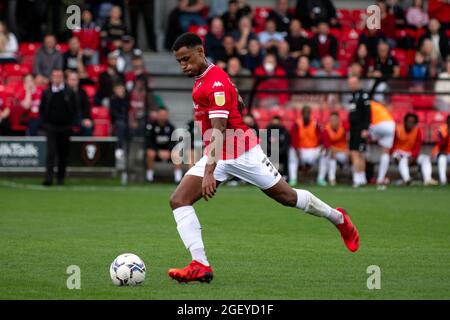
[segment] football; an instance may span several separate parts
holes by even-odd
[[[141,258],[134,254],[128,253],[124,254],[120,255],[111,263],[110,269],[110,273],[111,279],[114,284],[118,286],[132,286],[141,284],[145,281],[146,269],[144,262]]]

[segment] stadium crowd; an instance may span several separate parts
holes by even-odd
[[[244,0],[179,0],[167,19],[165,49],[169,51],[176,37],[184,32],[194,32],[203,39],[208,59],[228,71],[237,84],[244,77],[260,77],[257,90],[277,89],[289,91],[295,79],[343,77],[373,78],[383,85],[387,79],[409,77],[412,95],[393,95],[384,101],[387,106],[377,121],[394,123],[391,142],[383,147],[383,153],[397,162],[403,183],[411,183],[408,165],[419,163],[425,184],[436,184],[431,177],[431,160],[438,163],[440,184],[446,184],[446,167],[450,159],[449,125],[450,97],[450,80],[449,29],[450,5],[437,0],[423,1],[375,0],[381,12],[381,29],[367,29],[365,10],[336,9],[331,0],[274,0],[273,7],[253,7]],[[3,11],[0,29],[0,135],[31,136],[45,133],[41,104],[43,93],[51,83],[52,71],[64,70],[67,89],[75,95],[78,112],[72,128],[74,135],[91,136],[108,136],[113,134],[118,137],[117,156],[121,156],[130,137],[145,137],[147,181],[154,181],[154,161],[169,159],[173,145],[169,138],[174,129],[169,120],[168,106],[153,92],[151,74],[144,62],[144,52],[136,46],[139,14],[144,16],[147,47],[156,52],[154,28],[148,16],[154,15],[152,1],[80,1],[70,2],[82,5],[81,27],[73,30],[62,27],[60,16],[66,5],[63,1],[20,1],[15,10],[6,7],[7,1],[0,1]],[[281,170],[285,178],[296,184],[298,167],[318,166],[318,184],[336,184],[336,171],[339,163],[349,164],[349,151],[347,142],[349,97],[341,96],[258,92],[255,96],[254,109],[244,118],[252,128],[276,128],[283,132],[281,162]],[[434,90],[444,95],[419,95],[425,91],[425,81],[436,80]],[[421,145],[426,142],[436,143],[432,154],[427,157],[421,152]],[[181,167],[174,167],[175,182],[181,180]],[[385,183],[383,174],[376,179],[378,183]],[[377,113],[372,106],[372,126]],[[195,129],[190,121],[187,126],[191,132]],[[11,19],[20,12],[22,19]],[[125,9],[130,18],[125,20]]]

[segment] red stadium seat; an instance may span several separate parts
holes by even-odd
[[[23,42],[25,43],[20,43],[19,48],[19,52],[20,56],[34,56],[37,50],[41,47],[41,43],[29,43]]]
[[[426,124],[427,118],[427,112],[425,111],[416,111],[415,114],[417,115],[419,122],[419,123],[424,124]]]
[[[319,109],[312,109],[311,111],[311,115],[312,119],[315,119],[320,125],[322,122],[322,111]]]
[[[90,103],[92,104],[94,99],[95,93],[96,95],[97,87],[94,85],[86,85],[82,87],[86,92],[88,96]]]
[[[428,125],[437,124],[441,124],[445,122],[449,114],[448,112],[434,111],[430,111],[428,112],[427,113],[427,118],[426,122]]]
[[[258,33],[264,30],[265,22],[269,14],[273,9],[272,7],[255,7],[254,14],[253,22],[254,28],[254,32]]]
[[[336,28],[330,28],[330,34],[334,36],[338,41],[338,42],[340,41],[342,37],[342,33],[340,29]]]
[[[406,51],[403,49],[398,48],[394,48],[392,51],[392,56],[396,58],[397,59],[399,63],[404,62],[406,62],[407,58]]]
[[[105,120],[99,119],[101,120],[94,120],[94,125],[93,136],[96,137],[106,137],[110,136],[111,130],[111,123],[109,120]]]
[[[62,53],[64,53],[68,51],[68,44],[66,43],[59,43],[56,45],[56,49],[60,51]]]
[[[406,53],[406,62],[410,65],[412,65],[414,62],[415,58],[416,50],[410,49],[412,50],[407,50]]]
[[[88,65],[86,69],[87,72],[89,76],[94,82],[98,82],[98,81],[100,74],[107,70],[107,66],[105,65]]]
[[[285,109],[284,110],[284,115],[283,120],[290,121],[294,121],[296,118],[298,113],[298,109],[287,108]]]
[[[269,121],[271,118],[270,112],[268,110],[264,109],[253,109],[252,111],[252,115],[253,115],[256,121]]]
[[[17,76],[22,77],[32,71],[28,66],[21,64],[5,64],[3,70],[3,74],[5,78],[8,78],[13,76]]]
[[[27,69],[32,70],[33,70],[34,58],[34,56],[23,56],[21,60],[21,65],[25,66]]]
[[[414,108],[421,109],[430,109],[434,108],[434,106],[435,96],[431,95],[416,95],[412,100],[412,104]]]
[[[79,38],[81,47],[82,49],[89,48],[95,50],[99,49],[100,41],[100,32],[101,31],[93,29],[95,30],[78,30],[73,32],[73,36]]]
[[[109,112],[108,108],[101,106],[96,106],[91,108],[91,116],[93,120],[108,120],[110,119]]]
[[[412,108],[412,100],[410,96],[408,95],[392,95],[391,100],[391,102],[394,108],[399,107],[405,107]]]
[[[199,26],[195,25],[191,25],[188,30],[189,32],[197,34],[204,42],[206,34],[209,32],[209,28],[207,25]]]

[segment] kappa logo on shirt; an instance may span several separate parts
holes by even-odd
[[[212,87],[212,88],[219,87],[223,87],[224,85],[219,81],[215,81]]]

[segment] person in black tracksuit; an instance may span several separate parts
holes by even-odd
[[[60,185],[64,184],[68,157],[69,155],[69,139],[72,132],[72,128],[77,122],[79,109],[74,91],[64,84],[64,75],[62,70],[53,70],[51,76],[51,84],[49,88],[43,92],[40,107],[40,114],[43,122],[43,126],[47,136],[47,146],[46,169],[45,179],[42,185],[51,186],[53,183],[55,160],[58,159],[58,164],[57,183]]]
[[[369,135],[368,131],[371,117],[370,104],[370,95],[362,90],[359,79],[353,76],[348,78],[348,84],[352,93],[352,97],[350,103],[349,115],[350,133],[349,147],[353,166],[353,183],[356,188],[367,183],[365,172],[365,159],[364,154],[367,147],[367,139]]]
[[[145,129],[145,138],[146,160],[147,169],[146,174],[146,179],[149,183],[154,181],[154,163],[157,161],[163,161],[172,162],[172,150],[176,145],[175,141],[172,141],[172,135],[175,130],[174,125],[170,123],[168,111],[166,107],[162,107],[158,110],[157,119],[158,120],[147,123]],[[181,162],[179,163],[174,163],[174,180],[176,183],[180,182],[182,177]],[[179,159],[173,159],[178,161]]]
[[[275,143],[272,138],[272,130],[278,130],[279,156],[280,169],[279,171],[285,179],[287,181],[289,181],[288,170],[288,157],[290,145],[290,134],[286,127],[282,124],[280,116],[275,116],[267,127],[267,138],[268,142],[267,147],[267,154],[270,158],[272,156],[271,151],[272,153],[272,143]]]

